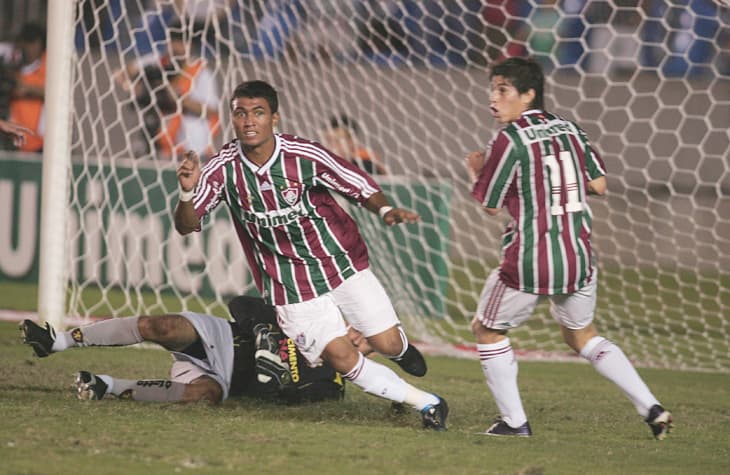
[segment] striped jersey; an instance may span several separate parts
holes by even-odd
[[[593,273],[592,251],[590,242],[592,215],[586,200],[589,181],[605,175],[605,166],[600,156],[590,143],[584,131],[575,124],[551,113],[537,110],[523,112],[520,118],[501,129],[490,144],[487,160],[472,190],[472,196],[486,208],[506,208],[512,218],[502,235],[502,261],[500,265],[500,277],[507,286],[529,293],[548,295],[572,293],[587,284]]]
[[[227,206],[260,294],[273,305],[282,305],[306,301],[326,293],[340,285],[344,280],[369,266],[367,247],[354,221],[335,200],[329,190],[333,190],[361,204],[380,189],[371,177],[352,164],[328,151],[318,143],[290,135],[277,134],[274,155],[261,167],[247,159],[237,139],[228,143],[203,166],[193,202],[197,216],[201,220],[223,200]]]

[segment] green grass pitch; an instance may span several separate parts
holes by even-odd
[[[117,348],[75,349],[43,359],[34,356],[31,348],[23,344],[16,323],[0,323],[0,474],[21,473],[127,474],[132,473],[161,474],[176,473],[219,474],[223,473],[376,474],[725,474],[730,472],[730,389],[726,374],[648,369],[639,370],[657,396],[674,413],[676,429],[665,441],[655,441],[644,423],[617,388],[597,374],[587,363],[521,362],[520,381],[523,399],[535,436],[530,439],[497,439],[480,435],[497,413],[476,360],[428,356],[429,372],[424,378],[405,377],[411,384],[442,394],[450,403],[449,432],[437,433],[422,430],[419,414],[393,415],[388,402],[368,395],[350,384],[343,402],[289,407],[252,400],[229,400],[218,406],[137,403],[117,400],[78,401],[71,386],[75,372],[84,369],[125,378],[164,378],[169,374],[170,356],[165,351]],[[36,309],[37,289],[33,285],[1,283],[0,308],[20,310]],[[170,310],[181,303],[169,301]]]

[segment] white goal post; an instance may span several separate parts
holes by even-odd
[[[162,93],[180,86],[180,70],[148,67],[163,64],[172,31],[186,41],[186,54],[204,59],[218,93],[219,133],[207,137],[216,147],[234,136],[228,120],[227,99],[239,81],[265,78],[280,92],[281,131],[324,141],[332,117],[346,116],[359,147],[377,158],[388,174],[375,175],[394,203],[417,210],[424,218],[420,224],[389,229],[360,209],[352,209],[370,248],[372,268],[385,284],[411,337],[434,346],[472,345],[469,324],[486,274],[498,264],[503,218],[489,218],[471,198],[463,159],[467,152],[484,148],[497,129],[488,102],[489,66],[506,55],[533,55],[545,66],[547,108],[582,125],[604,157],[608,171],[609,195],[590,199],[600,274],[596,322],[602,334],[617,341],[638,365],[729,372],[730,360],[730,6],[710,0],[674,3],[627,0],[543,2],[368,0],[215,1],[131,0],[104,2],[49,0],[49,65],[44,166],[39,309],[41,318],[63,327],[64,318],[148,314],[191,308],[223,316],[230,295],[256,292],[226,211],[220,211],[193,237],[180,238],[170,226],[177,195],[174,160],[160,151],[157,123],[183,111],[182,97],[167,105]],[[545,306],[522,328],[511,333],[515,347],[537,353],[567,352]],[[135,89],[149,92],[145,100],[135,96]]]

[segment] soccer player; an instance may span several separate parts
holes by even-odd
[[[236,138],[227,144],[201,168],[197,154],[188,151],[177,171],[181,193],[175,212],[175,228],[183,235],[200,229],[202,219],[222,201],[227,205],[257,286],[263,297],[276,307],[280,328],[292,338],[310,365],[315,366],[324,361],[366,392],[400,403],[405,403],[421,411],[424,428],[446,430],[447,402],[438,396],[410,385],[386,366],[365,358],[348,340],[345,320],[365,337],[373,349],[391,358],[413,375],[422,375],[427,370],[422,356],[408,341],[385,290],[369,268],[368,251],[355,222],[337,203],[330,192],[335,191],[377,213],[387,225],[416,222],[420,217],[412,211],[391,206],[379,187],[367,173],[313,141],[273,132],[279,121],[277,91],[267,82],[255,80],[239,84],[229,102]]]
[[[518,367],[507,332],[526,321],[540,301],[549,299],[553,318],[560,324],[563,340],[575,351],[590,362],[599,373],[613,382],[625,393],[648,424],[657,440],[664,438],[673,424],[671,414],[662,407],[619,347],[598,334],[593,322],[598,277],[590,242],[592,215],[586,200],[587,193],[604,194],[606,187],[604,163],[582,130],[575,124],[544,110],[543,99],[544,76],[540,65],[532,59],[510,58],[494,66],[491,72],[490,101],[493,117],[503,126],[492,141],[487,152],[472,152],[466,158],[468,170],[474,181],[472,195],[490,215],[496,215],[504,206],[512,219],[502,237],[502,262],[487,278],[472,324],[483,372],[501,415],[486,431],[487,436],[528,436],[532,434],[521,400],[517,383]]]
[[[157,316],[140,316],[105,320],[58,333],[47,323],[45,329],[30,320],[24,320],[20,326],[26,344],[31,345],[38,356],[42,357],[71,348],[99,346],[122,346],[145,342],[157,343],[172,353],[173,361],[169,380],[126,380],[81,370],[75,378],[79,399],[99,400],[111,394],[119,398],[141,401],[191,402],[204,401],[218,403],[230,397],[247,396],[289,403],[343,398],[345,381],[330,366],[308,367],[290,339],[282,335],[276,323],[274,308],[258,298],[242,296],[234,299],[229,303],[229,309],[234,321],[190,312]]]

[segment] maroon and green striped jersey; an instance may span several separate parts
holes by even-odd
[[[283,305],[305,301],[329,292],[355,273],[369,266],[367,248],[354,221],[335,200],[329,190],[333,190],[361,204],[380,189],[370,176],[345,160],[331,153],[318,143],[290,135],[277,134],[275,151],[271,159],[260,168],[246,157],[237,140],[231,141],[206,163],[202,170],[193,201],[196,213],[201,220],[222,201],[228,206],[237,233],[259,291],[266,300],[275,305]]]
[[[592,251],[590,242],[592,215],[586,199],[589,181],[605,175],[605,166],[600,156],[591,145],[584,131],[575,124],[551,113],[531,109],[500,130],[490,145],[486,162],[472,190],[472,196],[487,208],[506,208],[512,218],[502,237],[502,261],[500,265],[500,278],[509,286],[525,292],[548,295],[571,293],[583,287],[593,275]]]

